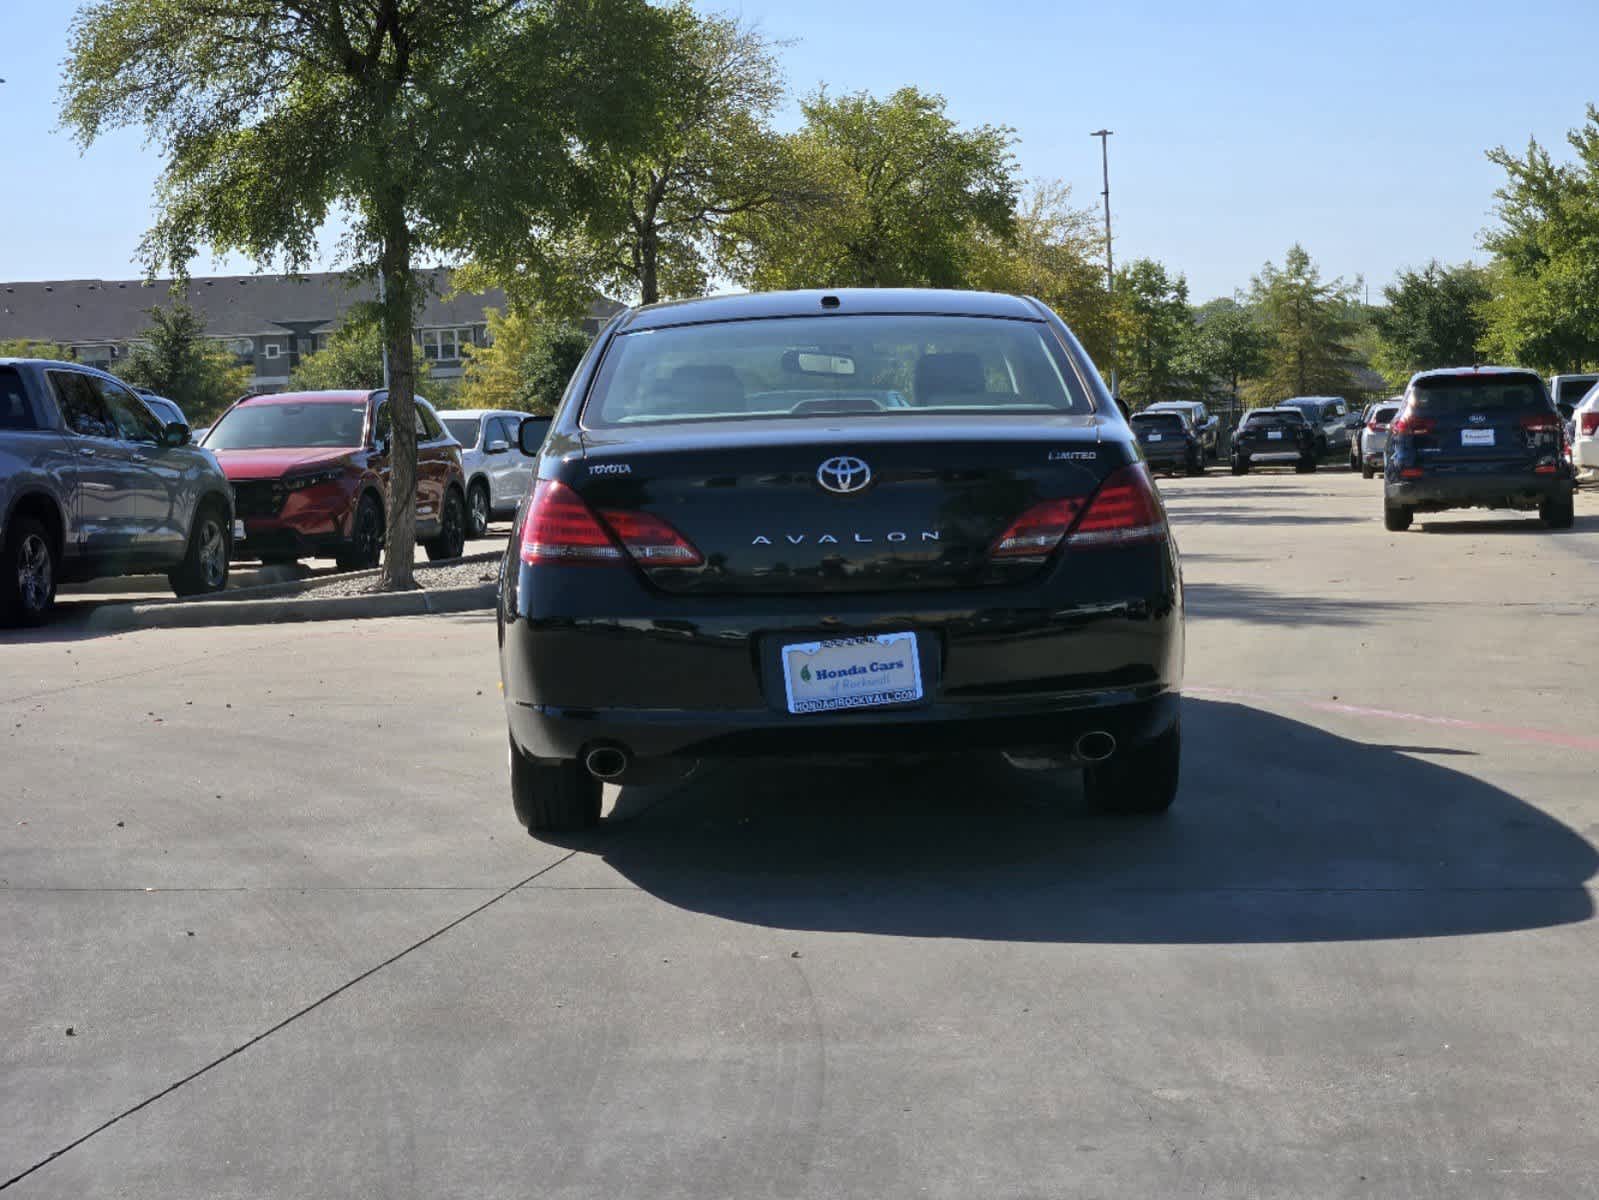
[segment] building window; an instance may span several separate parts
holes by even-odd
[[[472,329],[468,327],[421,330],[419,336],[421,353],[428,362],[457,361],[462,357],[462,348],[473,345]]]
[[[281,348],[276,342],[269,342],[264,344],[263,349],[263,356],[267,359],[271,360],[279,358],[281,353]]]

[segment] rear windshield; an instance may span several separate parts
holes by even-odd
[[[1474,413],[1503,412],[1516,413],[1550,411],[1550,406],[1540,380],[1530,375],[1485,374],[1481,375],[1429,377],[1415,381],[1411,403],[1414,410],[1435,417],[1465,416]]]
[[[1557,404],[1577,405],[1595,385],[1596,377],[1590,376],[1557,380],[1555,400]]]
[[[1165,430],[1182,431],[1185,427],[1182,418],[1174,412],[1162,412],[1154,413],[1146,412],[1135,414],[1132,418],[1133,424],[1164,431]]]
[[[212,450],[240,450],[278,448],[359,448],[363,443],[366,414],[366,403],[334,402],[292,403],[268,402],[255,404],[245,403],[234,407],[211,427],[205,439],[205,447]]]
[[[1372,421],[1379,424],[1390,423],[1399,411],[1398,406],[1392,405],[1386,405],[1376,409],[1371,417]]]
[[[441,421],[452,437],[464,447],[474,447],[477,442],[481,418],[466,418],[441,416]]]
[[[33,414],[20,373],[14,368],[0,366],[0,429],[13,430],[33,429],[35,425]]]
[[[1306,423],[1303,414],[1295,409],[1285,412],[1253,412],[1246,415],[1244,424],[1248,427],[1276,427],[1301,426]]]
[[[976,317],[908,315],[866,315],[752,320],[638,331],[620,335],[609,349],[582,418],[589,428],[711,420],[821,417],[854,414],[910,419],[926,411],[1001,414],[1092,412],[1091,404],[1058,343],[1044,323]]]

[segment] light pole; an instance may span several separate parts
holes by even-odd
[[[1089,135],[1100,139],[1102,146],[1103,199],[1104,209],[1106,245],[1107,298],[1114,301],[1114,280],[1109,180],[1108,175],[1108,138],[1115,132],[1108,129],[1102,129]],[[1111,342],[1110,351],[1110,388],[1113,395],[1117,393],[1117,350],[1114,311],[1112,307],[1110,333]]]

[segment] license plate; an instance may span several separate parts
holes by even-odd
[[[236,541],[242,540],[246,537],[244,522],[236,518],[233,523],[233,539]]]
[[[1279,430],[1268,430],[1266,434],[1267,438],[1271,440],[1283,440],[1283,431]]]
[[[1147,437],[1147,441],[1152,442],[1158,442],[1162,441],[1162,435],[1158,434],[1149,434]]]
[[[788,712],[800,714],[910,703],[922,700],[923,690],[915,633],[904,632],[783,645],[781,655]]]
[[[1461,434],[1462,446],[1493,446],[1495,442],[1495,431],[1491,429],[1464,429]]]

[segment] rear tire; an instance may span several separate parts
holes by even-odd
[[[468,534],[473,539],[483,538],[486,534],[491,514],[490,494],[487,485],[481,480],[477,480],[470,486],[468,500]]]
[[[168,576],[171,588],[178,597],[185,597],[213,594],[225,590],[228,581],[231,546],[225,515],[219,505],[213,502],[202,505],[196,516],[183,560]]]
[[[1231,464],[1231,471],[1233,475],[1238,476],[1247,474],[1249,470],[1249,465],[1247,461],[1234,457]]]
[[[1362,478],[1368,480],[1374,478],[1375,474],[1375,469],[1369,464],[1362,464],[1361,469]]]
[[[440,561],[460,558],[464,552],[468,517],[465,503],[459,490],[452,486],[447,490],[440,522],[440,530],[437,537],[423,543],[430,561]]]
[[[1387,530],[1393,532],[1402,532],[1410,529],[1414,516],[1414,512],[1412,508],[1404,506],[1389,505],[1385,503],[1384,510],[1384,523]]]
[[[1307,459],[1301,459],[1296,465],[1296,471],[1299,473],[1314,473],[1317,469],[1318,464],[1316,458],[1312,457]]]
[[[1575,518],[1574,497],[1570,495],[1552,498],[1541,503],[1539,509],[1539,515],[1545,527],[1551,530],[1568,530],[1573,527]]]
[[[48,619],[55,600],[59,565],[53,539],[44,525],[33,517],[22,516],[14,519],[7,531],[0,560],[0,625],[38,626]]]
[[[513,807],[519,822],[532,834],[543,832],[576,832],[592,828],[600,822],[602,785],[575,760],[540,761],[523,754],[512,741],[509,745],[509,769]]]
[[[1084,774],[1085,793],[1092,804],[1103,812],[1116,815],[1148,815],[1164,813],[1171,807],[1177,795],[1180,773],[1181,730],[1179,722],[1148,744],[1120,752],[1104,764],[1087,768]]]
[[[375,568],[379,565],[384,539],[384,524],[382,511],[376,499],[370,493],[361,497],[353,522],[350,541],[335,557],[340,571],[351,571]]]

